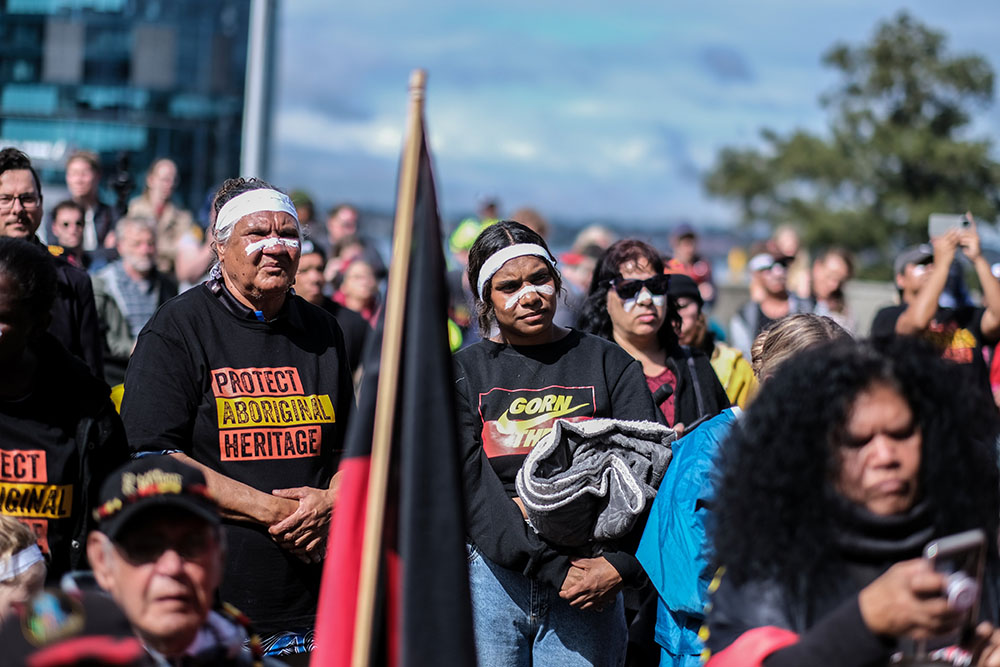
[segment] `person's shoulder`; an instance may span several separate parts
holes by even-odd
[[[324,308],[310,303],[298,295],[290,294],[288,303],[290,323],[296,328],[308,332],[312,335],[318,332],[324,332],[324,337],[329,340],[330,335],[343,343],[343,329],[335,316]]]
[[[696,347],[688,345],[677,345],[678,352],[675,354],[682,358],[692,358],[697,362],[706,361],[706,363],[709,359],[708,355],[702,350]]]
[[[110,395],[110,387],[101,379],[94,376],[83,361],[68,351],[54,336],[45,332],[32,343],[33,350],[40,360],[41,369],[41,377],[46,378],[46,383],[51,389],[73,399],[68,405],[77,404],[82,398],[85,403],[92,404],[97,398],[101,401]]]
[[[571,329],[569,334],[564,338],[568,346],[576,348],[582,353],[586,353],[590,355],[600,356],[605,362],[625,366],[635,359],[616,343],[608,340],[598,335],[589,333],[576,329]]]
[[[144,216],[152,216],[152,207],[148,199],[143,195],[141,194],[129,200],[127,211],[127,215]]]
[[[731,407],[723,410],[717,415],[700,425],[693,433],[700,433],[703,438],[718,440],[724,439],[732,428],[738,421],[742,413],[742,409],[738,407]]]
[[[90,277],[86,270],[80,267],[75,266],[71,263],[63,256],[57,256],[53,255],[52,258],[56,271],[58,279],[65,283],[74,285],[84,282],[90,283]]]
[[[168,322],[177,323],[190,320],[200,320],[204,318],[210,318],[215,309],[214,300],[207,286],[203,283],[191,288],[164,302],[149,321],[149,327],[155,327]]]
[[[331,314],[343,325],[355,327],[371,328],[368,322],[365,318],[355,311],[324,296],[324,300],[320,308]]]
[[[884,307],[877,311],[872,321],[871,330],[871,335],[877,337],[890,336],[895,333],[895,324],[899,317],[907,308],[906,304],[897,304]]]
[[[496,354],[503,346],[487,339],[482,339],[455,352],[453,356],[454,360],[458,363],[472,363]]]
[[[115,278],[116,275],[122,271],[122,259],[118,259],[103,266],[92,274],[91,275],[92,281],[101,280],[99,281],[107,282]]]
[[[179,285],[177,280],[172,276],[166,273],[157,270],[154,275],[157,282],[160,286],[161,289],[167,290],[176,294],[179,292]]]
[[[907,304],[895,304],[882,307],[876,313],[875,317],[877,318],[897,317],[907,308]]]
[[[718,359],[726,365],[734,366],[741,360],[746,361],[742,351],[734,347],[724,343],[716,342],[715,347],[718,352]]]
[[[333,314],[326,308],[312,304],[296,294],[289,294],[289,307],[296,311],[302,318],[317,322],[329,323],[336,320]]]

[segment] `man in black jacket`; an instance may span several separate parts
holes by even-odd
[[[71,265],[66,261],[56,257],[58,289],[49,330],[70,352],[84,361],[95,376],[102,377],[102,361],[101,342],[92,286],[86,272]],[[0,236],[28,239],[40,244],[36,234],[43,217],[41,186],[37,175],[27,155],[11,147],[0,150]]]

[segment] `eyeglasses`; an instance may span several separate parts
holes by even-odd
[[[41,199],[37,194],[31,193],[26,193],[19,195],[0,195],[0,211],[8,211],[12,209],[15,200],[19,201],[25,210],[33,210],[40,205]]]
[[[617,278],[611,279],[610,284],[620,298],[624,300],[634,298],[645,287],[651,294],[657,296],[666,295],[669,281],[669,276],[661,274],[644,280]]]
[[[200,559],[207,553],[214,542],[212,529],[195,530],[184,534],[178,538],[170,539],[163,535],[141,530],[127,536],[118,544],[128,560],[135,564],[145,564],[157,562],[168,549],[174,550],[180,558],[190,561]]]

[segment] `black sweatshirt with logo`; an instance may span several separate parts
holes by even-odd
[[[224,475],[268,494],[275,489],[298,487],[327,488],[340,460],[347,418],[353,406],[353,390],[343,335],[333,316],[291,294],[276,319],[263,323],[217,282],[197,286],[164,304],[141,332],[126,375],[122,413],[131,449],[140,452],[181,451]],[[226,520],[227,562],[220,595],[248,615],[257,630],[265,633],[312,627],[322,566],[303,562],[272,540],[265,526]]]
[[[534,533],[511,498],[516,496],[514,479],[526,456],[559,418],[575,421],[597,418],[657,421],[658,411],[646,384],[640,364],[618,346],[598,337],[572,330],[562,340],[535,346],[514,346],[483,340],[455,354],[459,441],[462,448],[468,539],[486,556],[499,565],[560,588],[574,554],[559,551]],[[642,571],[631,552],[609,545],[603,554],[628,584]]]
[[[86,568],[85,550],[86,534],[94,526],[91,514],[101,482],[112,470],[129,459],[124,429],[110,399],[108,386],[90,373],[83,361],[71,355],[55,337],[45,332],[28,344],[39,362],[28,393],[20,398],[0,401],[0,513],[15,517],[35,531],[41,548],[51,556],[47,581],[53,585],[69,570]]]

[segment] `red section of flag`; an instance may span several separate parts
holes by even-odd
[[[356,606],[368,487],[370,459],[367,455],[342,459],[339,470],[341,479],[337,504],[334,512],[324,568],[323,583],[320,593],[317,617],[316,645],[311,661],[313,665],[345,666],[350,665]],[[319,627],[335,629],[335,633],[319,631]]]

